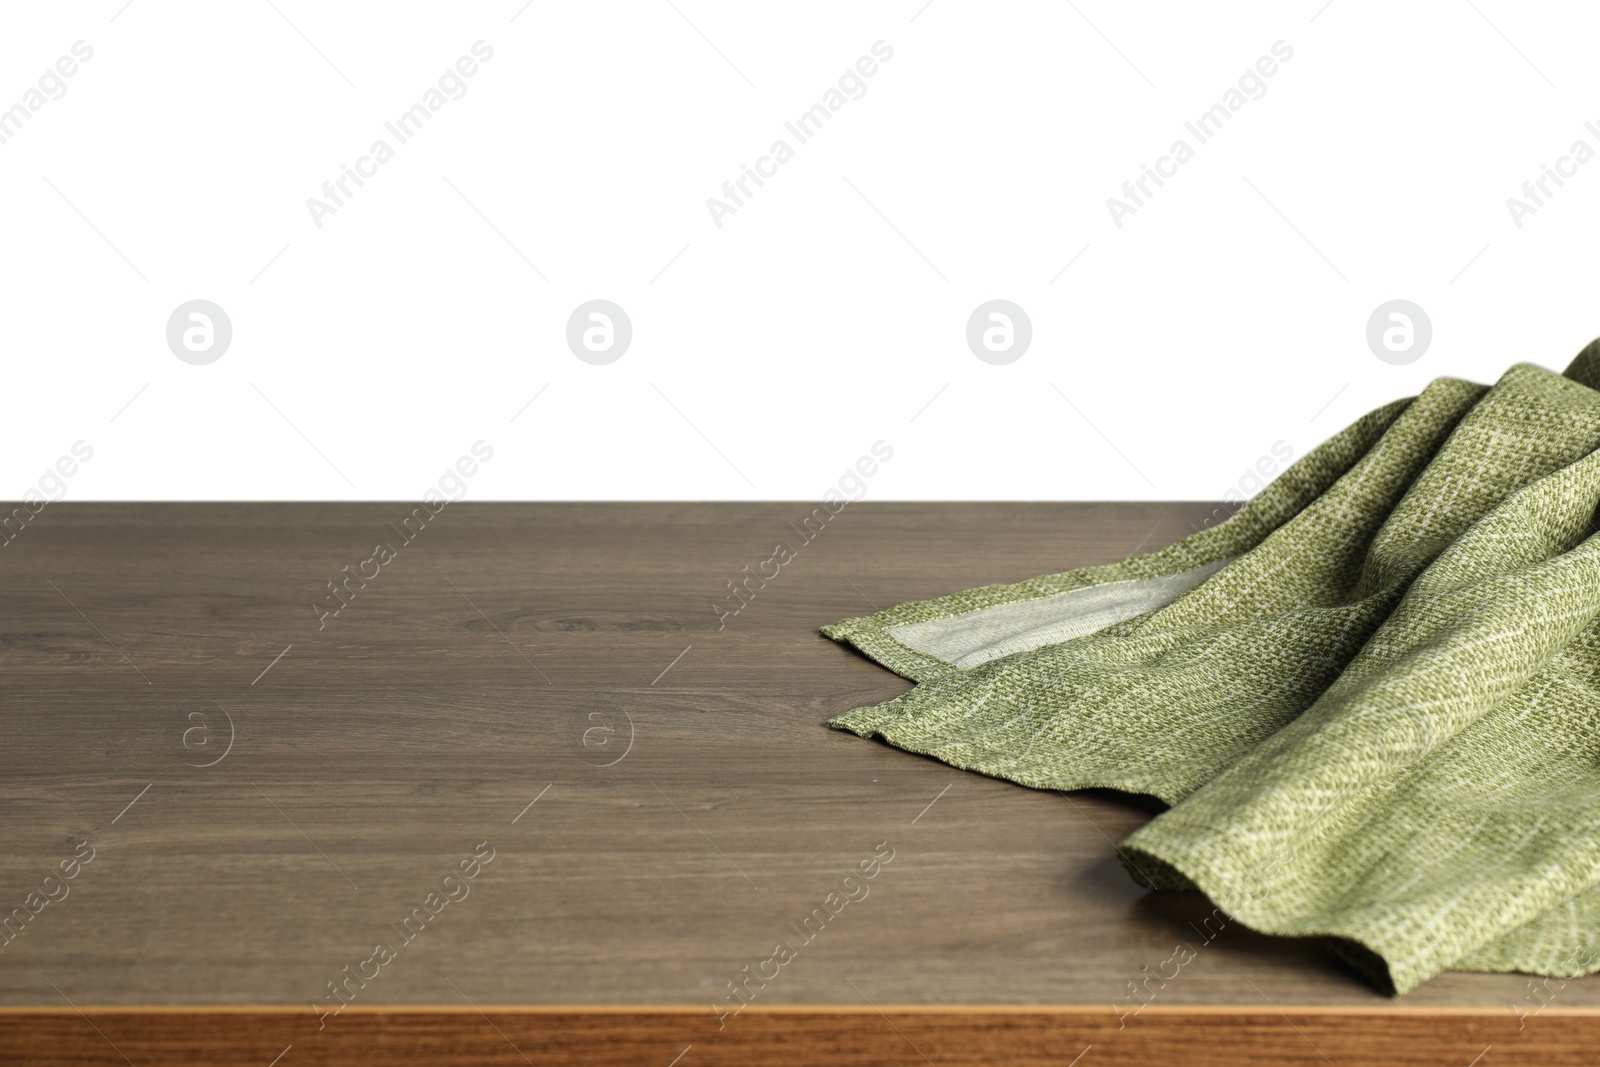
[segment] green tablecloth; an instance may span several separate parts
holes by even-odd
[[[1600,341],[1561,374],[1519,363],[1491,387],[1448,378],[1368,414],[1298,461],[1228,519],[1158,551],[1102,565],[910,603],[822,630],[919,684],[895,700],[840,715],[831,725],[1038,789],[1102,787],[1153,795],[1172,805],[1119,846],[1132,877],[1152,888],[1199,888],[1243,924],[1272,935],[1321,936],[1379,987],[1401,993],[1443,970],[1522,971],[1566,977],[1600,970],[1600,538],[1594,537],[1600,486]]]

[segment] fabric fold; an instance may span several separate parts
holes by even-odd
[[[962,767],[1042,789],[1101,787],[1154,795],[1172,806],[1130,837],[1120,851],[1131,876],[1153,889],[1200,889],[1247,926],[1272,934],[1334,938],[1336,950],[1381,988],[1401,993],[1444,969],[1519,970],[1566,976],[1600,970],[1600,540],[1595,534],[1600,493],[1600,348],[1590,344],[1562,376],[1527,363],[1514,366],[1492,387],[1440,378],[1416,397],[1375,410],[1309,453],[1223,523],[1129,560],[894,607],[822,631],[919,683],[897,699],[837,716],[830,724]]]

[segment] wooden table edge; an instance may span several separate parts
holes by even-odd
[[[69,1005],[0,1008],[0,1061],[51,1067],[197,1061],[220,1067],[339,1067],[377,1062],[404,1067],[505,1064],[697,1067],[773,1062],[874,1067],[885,1064],[1007,1063],[1007,1067],[1120,1067],[1169,1061],[1200,1067],[1278,1067],[1285,1064],[1524,1064],[1535,1067],[1590,1063],[1600,1042],[1600,1008],[1545,1005],[1531,999],[1527,1006],[1289,1005],[1148,1005],[1138,1010],[1080,1004],[1044,1005],[813,1004],[751,1006],[721,1017],[707,1005],[536,1004],[350,1005],[336,1017],[320,1017],[309,1006]]]

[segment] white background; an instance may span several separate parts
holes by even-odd
[[[1218,499],[1280,440],[1297,456],[1363,412],[1446,374],[1488,382],[1519,359],[1559,368],[1600,329],[1595,245],[1600,160],[1587,165],[1518,229],[1505,202],[1558,157],[1600,116],[1599,13],[1576,5],[1346,0],[1226,5],[962,2],[739,4],[703,0],[406,5],[111,0],[73,5],[8,5],[0,38],[0,108],[14,104],[79,39],[95,54],[0,150],[5,403],[0,419],[0,493],[18,498],[80,438],[95,450],[67,484],[67,499],[415,499],[480,438],[496,450],[471,483],[472,499],[816,499],[879,438],[895,449],[867,491],[872,499]],[[1140,212],[1115,227],[1105,203],[1281,39],[1294,57]],[[495,56],[319,230],[305,204],[481,38]],[[895,52],[849,103],[720,229],[705,203],[760,154],[879,39]],[[565,322],[577,304],[598,296],[627,309],[635,339],[617,363],[591,367],[566,349]],[[967,350],[964,324],[977,304],[999,296],[1028,310],[1035,337],[1019,361],[992,367]],[[165,345],[168,314],[191,298],[215,300],[233,320],[232,348],[207,367],[181,363]],[[1379,362],[1364,340],[1368,315],[1391,298],[1414,300],[1432,317],[1433,346],[1408,367]]]

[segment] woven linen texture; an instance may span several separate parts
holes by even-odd
[[[1118,849],[1129,874],[1149,888],[1202,890],[1244,925],[1269,934],[1322,937],[1379,988],[1402,993],[1443,970],[1518,971],[1568,977],[1600,970],[1600,442],[1600,341],[1584,350],[1563,375],[1518,363],[1491,387],[1448,378],[1366,415],[1299,460],[1227,520],[1165,548],[1122,561],[910,603],[822,629],[918,684],[899,698],[837,716],[830,725],[1029,787],[1063,790],[1102,787],[1156,796],[1170,805]],[[1185,574],[1173,595],[1128,618],[1119,610],[1039,625],[1037,612],[1098,598],[1060,595],[1099,586],[1140,591]],[[972,632],[1000,654],[937,655]],[[1000,633],[1010,617],[1025,619],[1030,632]],[[1039,601],[1036,612],[1005,607]]]

